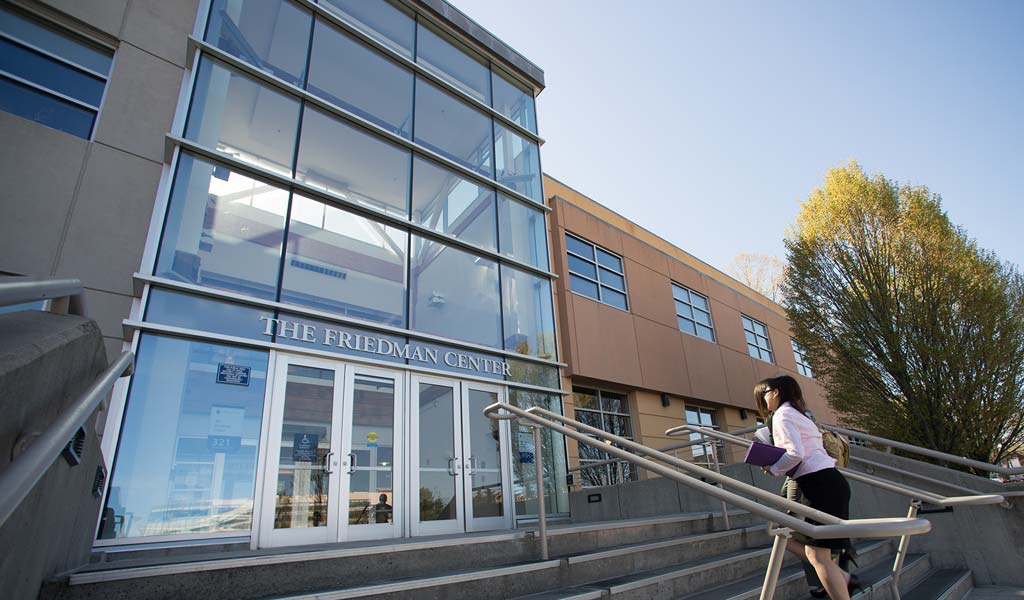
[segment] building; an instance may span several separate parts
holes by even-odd
[[[666,430],[686,423],[729,431],[753,426],[758,420],[751,393],[757,380],[786,373],[798,379],[810,408],[822,422],[836,422],[805,357],[791,337],[782,307],[555,179],[545,175],[545,187],[551,209],[551,241],[554,270],[558,275],[555,292],[564,371],[563,388],[572,391],[564,409],[578,420],[657,449],[688,440],[664,436]],[[648,476],[637,472],[621,474],[613,464],[580,471],[581,485],[604,485],[623,476],[634,478]],[[574,467],[607,460],[607,455],[569,441],[569,461]],[[696,445],[679,456],[712,466],[711,446]],[[717,447],[721,463],[743,461],[738,447]]]
[[[618,477],[611,467],[568,472],[603,458],[547,433],[538,449],[526,429],[485,418],[481,409],[497,401],[550,408],[656,447],[670,443],[663,430],[688,421],[728,429],[754,424],[749,389],[758,378],[783,372],[810,374],[790,343],[781,308],[552,178],[542,179],[534,98],[544,87],[543,71],[442,0],[219,0],[80,3],[61,0],[10,0],[0,4],[0,27],[9,60],[0,70],[0,135],[8,142],[0,152],[5,219],[0,224],[0,271],[6,274],[79,276],[111,357],[126,349],[137,353],[135,375],[116,389],[104,417],[103,451],[109,473],[95,544],[100,549],[151,543],[235,543],[261,547],[510,528],[535,516],[534,459],[544,457],[548,513],[568,514],[569,481],[598,486]],[[814,379],[804,378],[813,407],[828,416]],[[694,459],[707,463],[707,448],[698,448]]]

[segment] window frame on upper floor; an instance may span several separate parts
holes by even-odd
[[[25,70],[20,74],[0,66],[0,81],[11,88],[9,93],[0,90],[0,99],[4,105],[2,111],[89,141],[94,138],[112,71],[115,51],[66,27],[53,23],[14,5],[4,3],[0,8],[0,42],[11,46],[12,51],[22,52],[36,62],[34,71],[31,63],[21,61],[15,68]],[[83,129],[86,117],[90,117],[88,127]],[[105,66],[106,73],[97,69]],[[58,114],[57,109],[66,109]]]
[[[628,286],[624,270],[625,266],[623,257],[570,232],[565,232],[568,277],[569,281],[569,288],[571,292],[597,301],[625,312],[629,312]],[[592,251],[590,258],[572,250],[569,243],[570,238],[590,247]],[[612,276],[620,277],[622,281],[622,289],[600,280],[602,269],[608,272]],[[594,267],[594,273],[593,277],[574,268],[571,257]],[[602,291],[606,290],[623,296],[624,306],[619,306],[607,301]],[[597,293],[596,297],[582,290],[582,286],[574,288],[573,283],[581,279],[595,286]],[[601,262],[601,252],[619,261],[622,270],[616,270],[607,264]]]
[[[790,338],[791,345],[797,366],[797,372],[802,375],[809,378],[814,378],[813,370],[811,368],[807,359],[807,352],[801,348],[793,338]]]
[[[674,281],[670,280],[678,328],[683,332],[712,343],[717,343],[717,338],[714,327],[714,321],[711,313],[710,302],[708,297]],[[696,319],[697,312],[707,315],[708,325],[703,324]],[[694,304],[692,300],[693,296],[700,298],[706,308],[702,308]],[[689,309],[692,316],[688,316],[680,311],[680,304]],[[693,328],[692,332],[682,326],[681,321],[688,321]],[[698,334],[703,329],[710,331],[710,338]],[[685,293],[685,297],[678,292]]]
[[[741,324],[744,330],[745,340],[748,350],[748,354],[753,358],[772,364],[776,364],[774,353],[770,340],[770,336],[767,325],[745,314],[741,313]],[[763,359],[762,352],[766,352],[768,356],[768,360]],[[766,343],[767,348],[759,343],[763,339]],[[754,343],[751,342],[751,337],[754,337]],[[758,350],[757,354],[754,353],[753,349]]]

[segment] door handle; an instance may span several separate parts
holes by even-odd
[[[475,457],[470,457],[465,460],[467,464],[466,469],[466,474],[471,474],[475,473],[476,466],[475,461],[476,461]]]
[[[334,454],[333,450],[329,452],[325,454],[322,460],[322,467],[325,473],[325,474],[329,474],[334,473],[330,466],[330,459]]]
[[[455,466],[456,459],[453,457],[448,459],[448,471],[449,475],[454,476],[456,475],[456,464]]]
[[[347,472],[348,474],[352,474],[355,472],[357,464],[357,455],[354,453],[349,453],[348,456],[350,460],[349,468]]]

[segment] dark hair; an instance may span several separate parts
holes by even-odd
[[[759,381],[754,387],[754,403],[757,411],[762,419],[767,423],[769,413],[765,396],[767,390],[772,389],[771,383],[774,378],[769,378]]]
[[[767,380],[767,389],[776,389],[780,395],[779,404],[787,402],[802,414],[806,414],[807,407],[803,397],[801,389],[797,381],[792,377],[788,375],[783,375]]]

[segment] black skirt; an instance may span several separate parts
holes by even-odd
[[[836,468],[828,468],[804,475],[795,480],[802,495],[802,502],[813,508],[845,520],[849,518],[849,505],[851,494],[848,482]],[[843,538],[816,540],[795,532],[794,538],[807,545],[838,550],[849,547],[851,541],[847,538]],[[810,519],[806,521],[816,525],[820,524]]]

